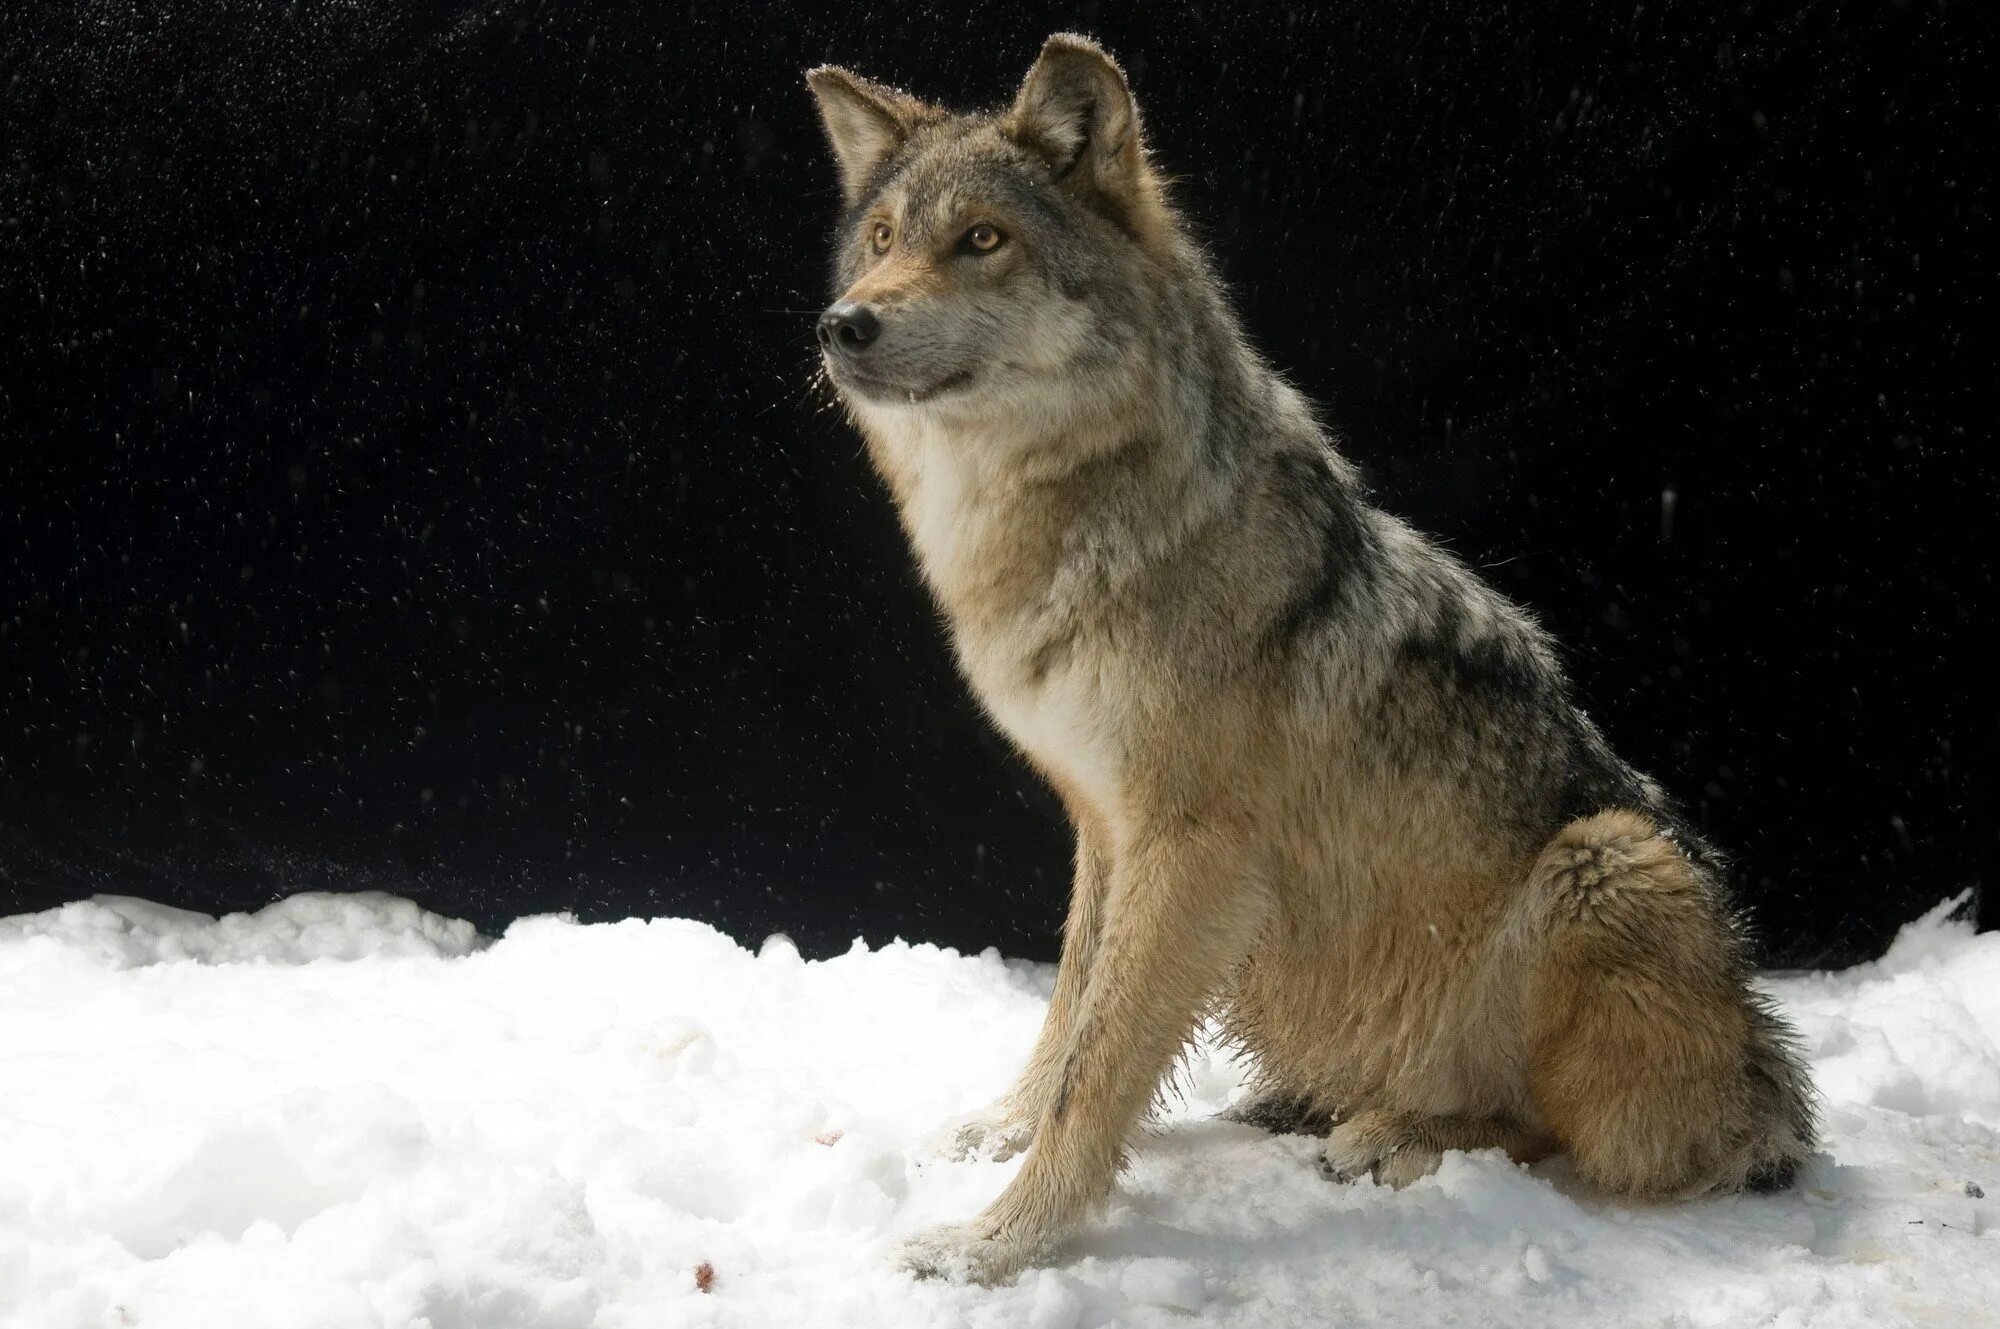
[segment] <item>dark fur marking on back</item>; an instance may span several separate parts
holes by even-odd
[[[1513,711],[1546,715],[1549,702],[1559,700],[1568,705],[1560,675],[1524,645],[1498,632],[1467,639],[1463,607],[1449,598],[1438,607],[1435,624],[1409,632],[1396,645],[1398,660],[1436,678],[1459,702],[1479,704],[1503,714]]]
[[[1356,498],[1323,459],[1300,453],[1285,453],[1272,458],[1277,496],[1295,509],[1299,523],[1317,534],[1321,558],[1312,580],[1294,597],[1266,632],[1267,645],[1277,649],[1288,645],[1301,635],[1322,624],[1351,603],[1360,585],[1372,575],[1372,566],[1381,556],[1379,542]]]
[[[1642,780],[1630,766],[1614,754],[1584,718],[1576,714],[1570,727],[1565,761],[1556,796],[1555,816],[1559,824],[1611,809],[1623,808],[1646,812],[1658,823],[1664,822],[1667,810],[1649,795]]]
[[[1466,780],[1480,783],[1496,806],[1504,807],[1523,850],[1539,844],[1577,817],[1618,807],[1655,811],[1657,804],[1637,774],[1615,756],[1572,699],[1567,678],[1531,630],[1502,619],[1475,631],[1463,600],[1444,587],[1428,621],[1404,633],[1393,649],[1399,667],[1379,700],[1385,734],[1405,734],[1393,759],[1413,767],[1445,761]]]

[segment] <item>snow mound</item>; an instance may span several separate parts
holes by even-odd
[[[425,912],[409,901],[379,892],[344,894],[310,892],[297,894],[252,913],[215,917],[129,897],[102,895],[37,914],[0,919],[0,955],[20,956],[59,950],[90,963],[121,969],[172,961],[218,964],[251,961],[296,965],[322,959],[348,960],[377,955],[465,956],[484,942],[470,923]],[[38,949],[13,945],[38,940]]]
[[[1828,1149],[1793,1193],[1634,1209],[1604,1203],[1556,1162],[1524,1171],[1497,1154],[1451,1155],[1437,1175],[1401,1192],[1322,1180],[1311,1142],[1210,1120],[1241,1089],[1238,1069],[1220,1053],[1191,1055],[1179,1099],[1139,1146],[1107,1210],[1053,1266],[991,1291],[912,1282],[888,1263],[901,1234],[975,1212],[1021,1165],[920,1160],[914,1142],[1001,1092],[1031,1044],[1049,986],[1045,968],[900,942],[809,964],[781,937],[752,954],[701,923],[673,920],[582,926],[561,917],[522,920],[497,943],[389,897],[308,895],[222,921],[109,896],[0,924],[0,1325],[43,1327],[617,1329],[663,1326],[1075,1329],[1098,1326],[1479,1325],[1851,1326],[2000,1324],[2000,1122],[2000,935],[1977,936],[1939,910],[1907,929],[1881,961],[1840,973],[1773,978],[1769,987],[1800,1024],[1827,1098]]]

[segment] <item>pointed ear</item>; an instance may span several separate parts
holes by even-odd
[[[1056,178],[1076,181],[1128,206],[1157,201],[1157,187],[1146,160],[1137,108],[1121,68],[1099,45],[1074,33],[1050,36],[1002,123],[1002,132],[1046,159]]]
[[[913,126],[934,114],[925,104],[898,91],[863,78],[837,66],[823,65],[807,72],[806,79],[816,101],[829,140],[840,165],[845,201],[851,206],[860,199],[875,172],[902,143]]]

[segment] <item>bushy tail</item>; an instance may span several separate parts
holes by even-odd
[[[1800,1050],[1796,1032],[1765,996],[1753,993],[1746,995],[1752,1023],[1748,1045],[1747,1088],[1754,1102],[1753,1117],[1759,1132],[1748,1142],[1744,1172],[1734,1187],[1761,1193],[1789,1188],[1817,1145],[1819,1123],[1816,1099]]]

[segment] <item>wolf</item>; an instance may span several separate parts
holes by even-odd
[[[1790,1028],[1752,986],[1745,928],[1727,900],[1723,864],[1656,783],[1619,759],[1576,703],[1550,637],[1440,546],[1380,508],[1303,397],[1250,348],[1215,273],[1170,200],[1122,68],[1088,38],[1051,36],[1008,108],[957,115],[832,65],[807,73],[841,178],[831,303],[815,326],[824,368],[890,493],[973,693],[1060,797],[1075,834],[1074,881],[1052,1001],[1027,1067],[1005,1100],[947,1134],[948,1153],[1027,1156],[1000,1196],[972,1221],[915,1235],[899,1256],[911,1272],[993,1284],[1052,1254],[1111,1188],[1129,1135],[1200,1022],[1213,1016],[1254,1067],[1242,1121],[1326,1133],[1321,1162],[1330,1176],[1402,1186],[1436,1169],[1445,1151],[1499,1148],[1522,1162],[1565,1151],[1585,1181],[1621,1197],[1679,1197],[1787,1185],[1815,1146],[1815,1101]]]

